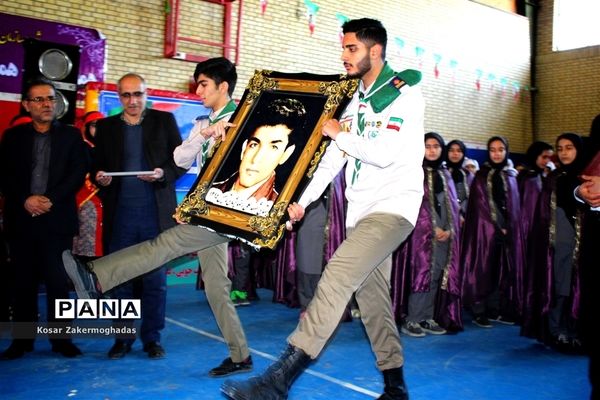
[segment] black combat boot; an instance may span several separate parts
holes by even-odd
[[[384,389],[384,393],[377,400],[407,400],[409,399],[403,376],[403,371],[402,366],[398,368],[389,369],[383,371],[384,381],[385,385]]]
[[[244,381],[238,381],[226,380],[221,387],[221,391],[234,400],[283,400],[287,399],[288,391],[292,383],[295,379],[304,369],[310,361],[310,357],[302,350],[289,344],[284,352],[277,361],[273,364],[260,376],[254,377]]]

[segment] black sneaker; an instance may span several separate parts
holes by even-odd
[[[572,353],[578,355],[582,355],[586,353],[584,345],[580,339],[574,337],[570,339],[570,345]]]
[[[423,331],[424,331],[431,334],[438,335],[442,335],[446,333],[447,331],[443,328],[438,325],[433,319],[429,319],[424,321],[419,322],[419,324]]]
[[[209,376],[214,377],[222,377],[240,373],[250,372],[253,368],[253,363],[250,355],[246,359],[239,363],[234,363],[230,357],[226,358],[219,366],[214,368],[209,371]]]
[[[473,323],[480,327],[485,328],[490,328],[493,326],[492,325],[487,317],[483,316],[478,316],[473,319]]]
[[[97,280],[94,274],[90,271],[88,267],[73,256],[70,250],[65,250],[62,254],[63,265],[67,274],[73,283],[78,298],[83,299],[96,299],[104,297],[99,293],[96,287]]]
[[[406,321],[401,327],[401,332],[407,335],[414,337],[422,337],[426,336],[426,335],[421,326],[419,323],[410,321]]]
[[[489,320],[493,321],[507,325],[514,325],[515,323],[516,322],[512,319],[508,317],[501,315],[500,315],[493,317],[489,317]]]
[[[552,338],[551,347],[555,349],[555,350],[566,354],[570,353],[570,350],[571,346],[569,337],[566,334],[562,333]]]

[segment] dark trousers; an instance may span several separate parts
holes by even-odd
[[[232,279],[232,290],[241,291],[249,291],[250,287],[250,270],[251,248],[247,245],[241,242],[238,242],[233,245],[237,247],[233,249],[234,257],[234,262],[235,274]]]
[[[142,315],[142,320],[140,336],[144,344],[153,341],[160,341],[160,330],[164,329],[165,321],[166,293],[166,267],[162,267],[118,287],[111,291],[111,298],[127,299],[136,298],[141,299]],[[156,207],[146,207],[121,205],[117,208],[114,226],[109,247],[111,253],[130,246],[156,237],[159,233],[159,228]],[[115,325],[124,326],[130,324],[130,322],[118,321]],[[127,341],[133,342],[132,338]]]
[[[34,228],[26,235],[19,235],[10,238],[11,266],[14,278],[12,283],[14,303],[13,308],[14,312],[13,316],[15,322],[34,322],[38,320],[38,296],[39,282],[45,285],[47,305],[47,322],[57,322],[54,311],[55,299],[69,299],[69,281],[62,264],[62,252],[67,249],[71,249],[73,236],[61,235],[54,232],[49,232],[41,218],[39,223],[34,223]],[[18,337],[31,342],[35,336],[35,331],[32,325],[31,330],[19,330]],[[67,325],[71,321],[60,320]],[[58,339],[51,339],[52,343]]]
[[[296,242],[297,274],[297,287],[299,300],[302,310],[306,309],[313,297],[317,286],[320,279],[324,264],[323,259],[325,240],[325,231],[327,219],[327,201],[325,196],[308,206],[306,210],[305,215],[298,230]]]

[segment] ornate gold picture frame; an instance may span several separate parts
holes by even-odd
[[[266,247],[274,250],[285,229],[287,205],[297,200],[312,176],[329,142],[321,133],[321,126],[327,119],[338,118],[358,86],[358,80],[348,79],[343,75],[290,74],[261,70],[255,72],[248,85],[235,113],[230,120],[235,126],[228,129],[225,141],[214,144],[211,158],[206,162],[194,184],[176,211],[178,219],[184,222],[205,227],[227,236],[241,240],[256,248]]]

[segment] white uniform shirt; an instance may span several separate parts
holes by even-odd
[[[370,103],[360,105],[364,111],[365,125],[361,136],[358,131],[359,92],[369,93],[363,86],[361,81],[361,87],[356,93],[340,119],[345,132],[341,132],[329,145],[311,181],[299,200],[299,204],[305,208],[318,198],[342,167],[346,165],[346,186],[345,194],[348,204],[346,227],[354,227],[360,219],[374,212],[380,212],[400,215],[415,226],[423,194],[423,175],[422,162],[424,155],[424,100],[419,87],[405,85],[400,90],[400,95],[389,105],[378,114],[373,111]],[[357,172],[356,159],[361,164]]]
[[[189,170],[196,159],[197,163],[197,170],[192,172],[198,173],[201,169],[204,161],[202,151],[204,144],[207,140],[201,135],[201,131],[207,127],[221,120],[229,121],[233,113],[233,111],[226,112],[220,115],[227,106],[211,113],[208,119],[203,119],[196,122],[189,135],[178,147],[176,147],[173,154],[174,160],[177,166]],[[208,141],[209,142],[208,148],[209,152],[215,142],[214,138],[210,138]]]

